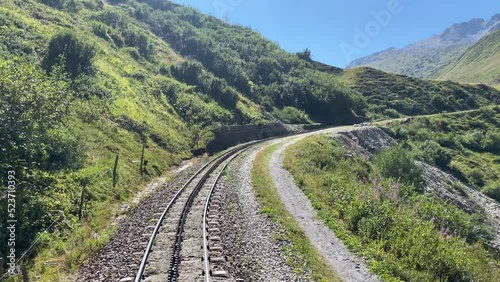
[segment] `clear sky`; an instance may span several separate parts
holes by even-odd
[[[204,13],[213,15],[229,22],[253,28],[288,51],[295,52],[308,48],[312,51],[313,59],[337,66],[343,67],[353,59],[365,56],[392,47],[401,47],[441,32],[453,23],[467,21],[473,18],[489,19],[495,14],[500,12],[500,0],[330,0],[311,0],[307,1],[289,0],[173,0],[173,2],[194,7]]]

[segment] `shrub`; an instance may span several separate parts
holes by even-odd
[[[47,52],[42,63],[43,68],[48,72],[51,72],[52,68],[62,60],[65,71],[73,78],[75,78],[82,74],[92,74],[92,66],[93,60],[96,54],[96,50],[94,46],[88,43],[87,43],[73,32],[65,31],[54,36],[50,41]]]
[[[500,181],[496,181],[486,186],[482,191],[483,193],[489,197],[494,199],[499,202],[500,202]]]
[[[432,140],[428,140],[423,142],[420,146],[420,150],[422,153],[422,158],[427,162],[433,163],[439,166],[443,167],[447,167],[451,161],[452,157],[450,153],[443,148],[436,142]]]
[[[276,107],[273,111],[273,114],[278,118],[284,122],[286,123],[295,124],[308,124],[312,123],[312,122],[308,115],[303,111],[293,107],[292,107],[287,106],[282,109],[277,109]]]
[[[481,131],[477,131],[476,129],[476,131],[466,134],[462,139],[462,145],[463,145],[468,148],[474,150],[480,150],[482,147],[481,143],[483,138],[484,138],[484,133]]]
[[[62,9],[64,6],[64,0],[40,0],[40,2],[48,6],[58,9]]]
[[[478,187],[482,187],[485,183],[485,176],[484,172],[477,168],[474,168],[467,173],[467,177],[470,183]]]
[[[136,47],[138,51],[143,58],[147,60],[152,60],[154,57],[155,51],[154,47],[146,33],[133,29],[127,28],[122,32],[125,42],[126,46]]]
[[[375,158],[374,163],[377,172],[383,177],[396,179],[404,183],[414,185],[420,191],[423,187],[422,169],[415,163],[413,158],[408,151],[407,151],[400,146],[396,146],[380,152]]]
[[[0,129],[0,147],[4,150],[0,150],[0,164],[7,164],[17,168],[40,166],[48,157],[47,148],[58,139],[54,135],[56,129],[60,127],[68,112],[68,105],[71,97],[68,85],[64,80],[58,80],[54,77],[48,77],[39,69],[29,64],[18,64],[10,62],[0,62],[0,110],[0,120],[2,125]]]
[[[482,147],[486,150],[490,152],[498,154],[499,152],[500,154],[500,131],[498,130],[491,130],[486,133],[482,141]]]
[[[383,112],[384,115],[390,118],[397,118],[401,117],[400,112],[399,114],[396,110],[392,109],[385,109]]]
[[[110,41],[111,39],[109,35],[108,34],[108,26],[100,22],[94,21],[91,26],[92,28],[92,32],[96,35],[106,40],[106,41]]]

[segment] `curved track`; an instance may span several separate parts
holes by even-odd
[[[194,174],[177,192],[165,208],[156,223],[151,234],[134,281],[139,282],[148,278],[147,272],[150,256],[157,242],[159,234],[165,232],[166,218],[175,219],[174,236],[169,263],[156,270],[156,274],[162,272],[167,281],[173,281],[186,280],[180,278],[183,267],[188,272],[195,272],[199,269],[200,280],[202,274],[204,281],[211,281],[212,276],[224,278],[229,274],[220,267],[227,260],[223,257],[219,257],[216,253],[222,253],[221,246],[216,244],[221,240],[217,235],[219,224],[217,210],[218,206],[217,183],[224,170],[232,159],[258,141],[249,143],[230,150],[207,163]],[[204,202],[203,213],[203,221],[199,224],[203,232],[190,231],[188,236],[198,236],[203,239],[203,250],[198,258],[190,261],[191,255],[182,255],[182,248],[186,239],[186,223],[196,214],[196,210],[192,211],[192,207]],[[175,213],[176,206],[180,213]],[[186,265],[195,264],[194,266],[187,267]],[[204,197],[202,202],[199,197]],[[154,278],[149,281],[156,281]]]

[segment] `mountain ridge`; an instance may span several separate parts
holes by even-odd
[[[453,24],[441,33],[433,35],[427,38],[417,42],[409,44],[401,48],[391,47],[379,52],[354,60],[346,66],[346,69],[363,66],[379,69],[383,71],[424,78],[433,78],[439,70],[457,58],[470,47],[490,32],[500,28],[500,13],[497,13],[488,20],[475,18],[465,22]]]
[[[440,70],[439,71],[436,76],[437,79],[458,81],[466,83],[481,83],[491,85],[500,85],[500,68],[497,66],[500,61],[500,30],[497,30],[483,37],[480,41],[469,48],[458,58]]]

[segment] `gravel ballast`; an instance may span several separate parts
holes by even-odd
[[[75,280],[85,282],[115,281],[119,281],[124,278],[134,277],[139,265],[145,250],[145,245],[148,241],[152,230],[149,227],[154,224],[157,219],[159,213],[161,213],[166,205],[177,191],[189,178],[192,172],[201,167],[202,161],[189,169],[185,166],[183,170],[177,170],[174,178],[168,183],[162,178],[158,181],[153,182],[147,185],[146,189],[151,191],[150,195],[141,200],[136,200],[138,203],[134,208],[130,209],[129,214],[117,221],[118,227],[116,232],[105,246],[90,258],[88,262],[83,265],[76,276]]]
[[[222,241],[229,258],[228,271],[236,281],[267,281],[272,282],[283,281],[308,281],[304,277],[295,274],[293,270],[287,263],[287,259],[282,250],[282,245],[273,238],[280,232],[278,226],[270,221],[265,215],[260,212],[261,206],[255,196],[251,180],[252,165],[259,148],[252,148],[229,165],[227,175],[223,178],[224,187],[222,213]]]

